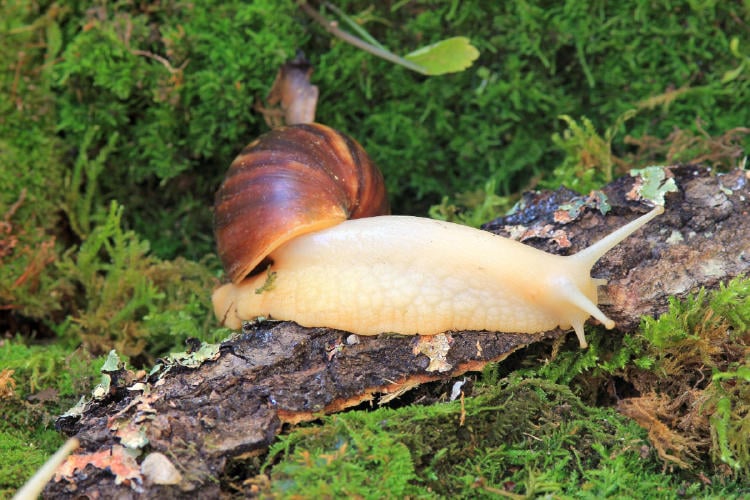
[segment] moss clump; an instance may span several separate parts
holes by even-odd
[[[651,412],[679,438],[692,444],[696,451],[708,452],[716,467],[725,473],[735,475],[746,480],[750,478],[750,427],[747,422],[750,417],[750,358],[747,353],[750,346],[750,279],[737,278],[709,294],[703,290],[683,302],[672,301],[669,312],[656,320],[648,318],[642,323],[643,337],[647,346],[641,357],[648,364],[653,363],[647,374],[635,368],[628,369],[628,375]],[[688,457],[684,461],[694,464]]]
[[[10,497],[21,484],[52,455],[65,439],[54,429],[52,423],[55,416],[67,410],[79,399],[80,395],[89,393],[105,359],[94,358],[82,348],[72,353],[67,347],[57,344],[42,346],[27,345],[21,338],[0,340],[0,433],[0,497]]]
[[[553,362],[532,371],[558,383],[570,384],[589,403],[614,402],[622,413],[632,418],[649,431],[649,438],[662,459],[667,463],[689,470],[700,470],[705,474],[720,474],[747,481],[750,461],[747,444],[750,440],[748,424],[750,386],[748,348],[750,344],[750,278],[737,278],[710,293],[703,290],[681,301],[671,300],[669,311],[658,319],[644,318],[639,333],[619,338],[608,334],[594,335],[587,351],[570,350],[560,353]],[[612,389],[619,393],[613,401]]]
[[[123,209],[113,202],[106,219],[94,229],[81,246],[68,254],[58,267],[64,280],[58,287],[70,296],[69,303],[73,304],[64,323],[54,326],[59,336],[72,342],[83,341],[87,348],[98,354],[106,352],[113,346],[122,354],[129,356],[158,356],[178,347],[189,337],[208,337],[212,320],[208,294],[217,282],[203,265],[186,260],[162,261],[150,255],[148,242],[140,240],[134,232],[123,230],[121,221]],[[75,293],[83,291],[80,301],[75,299]]]
[[[265,129],[260,115],[252,110],[256,100],[267,93],[278,66],[305,41],[304,27],[295,21],[295,2],[259,1],[250,3],[209,1],[185,6],[177,2],[167,2],[156,8],[144,10],[123,4],[68,11],[62,26],[69,37],[62,53],[62,60],[54,67],[60,130],[71,144],[82,144],[95,129],[92,145],[103,147],[117,135],[117,146],[108,157],[108,175],[90,180],[104,199],[116,198],[128,206],[128,221],[140,234],[150,240],[156,256],[171,257],[178,253],[198,259],[212,249],[209,209],[212,194],[223,171],[240,148]]]
[[[51,280],[47,273],[63,248],[54,229],[60,222],[59,210],[63,197],[62,186],[66,168],[61,140],[56,135],[56,116],[54,98],[50,91],[52,66],[62,46],[57,22],[60,11],[55,6],[45,13],[23,1],[0,5],[0,31],[3,41],[0,45],[0,56],[4,71],[0,72],[0,197],[0,302],[4,311],[11,311],[8,318],[0,318],[0,326],[9,324],[28,335],[35,329],[25,324],[24,317],[39,317],[54,306],[47,293]]]
[[[52,415],[56,411],[65,411],[83,394],[90,392],[92,378],[97,376],[104,359],[95,357],[82,348],[72,352],[68,347],[58,344],[42,345],[29,345],[20,338],[4,340],[0,344],[0,357],[4,370],[13,372],[10,376],[14,381],[13,390],[5,395],[8,400],[28,400],[43,403],[40,407],[49,409]],[[3,412],[3,422],[19,423],[18,419],[24,417]],[[37,395],[45,390],[43,397]]]
[[[466,35],[480,51],[480,58],[468,72],[428,80],[318,35],[305,47],[317,69],[314,76],[321,89],[321,121],[353,133],[383,168],[398,211],[419,210],[420,202],[438,202],[443,195],[474,190],[492,177],[501,196],[512,194],[559,166],[564,154],[549,138],[556,132],[563,138],[569,124],[557,117],[567,115],[580,124],[584,115],[604,135],[609,127],[613,155],[621,158],[634,150],[622,138],[667,137],[675,128],[699,134],[698,116],[707,135],[713,137],[750,122],[745,101],[749,90],[746,63],[732,81],[723,80],[725,72],[739,68],[747,56],[748,36],[739,20],[747,16],[747,6],[696,2],[574,3],[464,3],[457,9],[454,4],[425,1],[403,3],[394,8],[349,0],[336,5],[354,17],[383,44],[399,53],[444,38],[448,33]],[[617,119],[635,108],[639,112],[626,121]],[[729,49],[732,39],[738,39],[738,54]],[[744,136],[739,143],[747,149],[749,139]],[[613,172],[619,172],[623,166],[614,163]]]
[[[4,498],[10,498],[15,492],[29,477],[29,472],[39,469],[64,441],[63,437],[53,429],[39,429],[30,431],[11,428],[4,424],[0,424],[0,454],[3,458],[3,465],[0,469],[0,495]],[[16,408],[20,411],[28,411],[22,408]]]
[[[364,497],[447,496],[454,498],[489,498],[497,495],[526,497],[539,495],[601,497],[613,496],[679,498],[678,489],[693,495],[712,495],[723,491],[723,487],[709,488],[698,480],[663,476],[661,464],[647,444],[644,431],[632,422],[609,409],[593,408],[584,404],[568,388],[540,379],[527,379],[515,375],[494,386],[482,386],[474,396],[462,402],[348,413],[324,418],[321,425],[301,428],[282,438],[270,451],[262,475],[248,482],[282,497],[343,495]]]

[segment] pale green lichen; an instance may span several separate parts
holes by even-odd
[[[588,196],[584,197],[578,197],[565,204],[561,204],[555,214],[555,221],[564,224],[577,219],[581,213],[586,208],[591,208],[599,211],[602,215],[606,215],[611,209],[608,198],[602,191],[596,190],[592,190]]]
[[[197,368],[205,362],[215,360],[220,356],[220,344],[212,344],[201,342],[199,348],[195,350],[182,352],[172,353],[165,357],[160,359],[152,369],[149,375],[153,375],[159,373],[159,378],[163,377],[174,366],[181,366],[189,368]]]
[[[637,193],[637,199],[642,199],[650,201],[657,205],[663,206],[665,202],[664,196],[668,193],[673,192],[677,192],[678,188],[673,178],[667,176],[665,167],[659,166],[650,166],[642,169],[634,169],[630,171],[630,175],[634,177],[638,177],[639,184],[636,184],[635,189]]]

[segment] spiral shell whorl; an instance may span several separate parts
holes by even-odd
[[[387,214],[389,210],[382,174],[355,140],[326,126],[315,123],[283,127],[270,131],[247,146],[231,164],[224,181],[216,195],[214,223],[219,255],[232,282],[239,283],[250,273],[274,250],[294,237],[337,224],[347,219]]]

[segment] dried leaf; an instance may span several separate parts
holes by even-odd
[[[99,469],[108,469],[115,477],[115,484],[128,484],[133,487],[142,482],[142,478],[140,468],[137,463],[134,456],[129,453],[123,446],[115,445],[110,448],[106,448],[94,453],[79,455],[71,455],[56,472],[54,480],[58,482],[63,479],[72,480],[74,475],[77,471],[81,471],[88,465],[92,465]]]
[[[165,455],[157,452],[148,454],[141,464],[141,471],[143,475],[154,484],[169,485],[178,484],[182,479],[182,475]]]
[[[689,460],[695,458],[698,443],[692,442],[686,437],[671,429],[660,420],[657,415],[659,406],[663,404],[657,394],[652,394],[641,397],[622,399],[617,406],[619,412],[633,419],[642,427],[648,431],[649,440],[656,450],[660,458],[673,463],[683,468],[687,469],[691,467]]]
[[[16,381],[12,377],[14,370],[8,369],[3,369],[0,373],[0,399],[5,399],[13,397],[15,394]]]

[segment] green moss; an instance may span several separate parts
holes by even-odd
[[[68,348],[58,343],[46,345],[29,345],[20,339],[4,340],[0,345],[0,366],[14,372],[13,377],[16,381],[15,392],[18,399],[25,399],[44,390],[52,390],[48,403],[52,403],[54,410],[64,411],[83,394],[91,390],[91,381],[98,376],[99,370],[103,362],[103,358],[95,358],[84,350]],[[4,421],[10,416],[6,414]]]
[[[46,288],[51,281],[46,272],[60,250],[54,229],[61,221],[58,212],[63,197],[62,182],[65,170],[64,155],[61,141],[55,136],[56,118],[54,97],[50,91],[50,70],[60,47],[58,20],[59,9],[53,6],[46,12],[30,2],[13,2],[0,5],[0,58],[4,65],[4,71],[0,72],[0,185],[0,301],[5,308],[38,319],[44,312],[55,308]]]
[[[613,154],[620,158],[632,148],[624,142],[625,135],[667,137],[675,127],[698,131],[695,121],[699,115],[709,137],[747,123],[747,107],[740,105],[749,90],[746,69],[739,78],[722,84],[723,71],[736,68],[741,60],[729,50],[729,38],[737,36],[741,53],[746,53],[747,35],[733,17],[746,15],[746,7],[682,2],[588,3],[564,2],[553,5],[540,2],[497,3],[490,5],[462,4],[459,10],[449,3],[427,1],[403,3],[391,10],[354,1],[336,4],[361,21],[378,40],[395,51],[441,39],[449,33],[467,35],[482,53],[474,67],[463,73],[427,80],[336,43],[325,51],[310,51],[317,68],[315,75],[322,92],[321,120],[355,134],[383,168],[397,207],[418,208],[418,200],[476,189],[490,178],[496,179],[501,196],[513,193],[536,176],[543,176],[562,163],[563,153],[548,139],[568,125],[557,116],[588,117],[595,129],[603,131],[630,109],[641,109],[637,115],[613,128]],[[668,98],[648,100],[684,84],[689,90]]]
[[[512,198],[498,196],[496,182],[492,180],[485,183],[484,188],[456,194],[454,201],[450,196],[443,197],[441,204],[432,206],[428,212],[431,218],[454,222],[473,227],[478,227],[487,222],[508,212],[512,205]]]
[[[95,180],[106,199],[116,198],[128,207],[128,220],[138,232],[151,241],[156,256],[171,257],[178,253],[199,259],[212,249],[209,206],[220,175],[240,148],[265,129],[259,114],[253,111],[254,101],[267,93],[279,65],[291,56],[306,36],[294,17],[294,2],[236,2],[200,2],[187,6],[172,1],[147,11],[126,4],[69,12],[64,27],[69,34],[60,64],[55,66],[57,101],[60,116],[58,128],[71,144],[83,144],[93,128],[97,130],[95,145],[102,147],[118,133],[120,146],[110,153],[108,174]]]
[[[187,256],[198,259],[212,250],[209,207],[221,173],[242,146],[266,128],[252,106],[267,93],[279,63],[292,56],[297,47],[305,49],[316,68],[313,78],[322,90],[318,119],[350,133],[364,144],[384,170],[396,212],[424,213],[443,197],[471,191],[491,180],[500,196],[507,197],[540,177],[560,179],[583,190],[624,167],[612,161],[633,149],[623,138],[666,137],[676,128],[716,136],[750,121],[744,99],[748,92],[747,37],[739,21],[747,13],[739,5],[647,2],[544,5],[538,2],[463,5],[426,1],[401,3],[393,7],[349,0],[338,6],[393,51],[401,53],[455,35],[467,35],[482,52],[476,65],[462,73],[427,79],[333,39],[288,2],[201,2],[184,9],[172,1],[146,11],[125,4],[91,9],[82,6],[60,10],[38,29],[55,41],[38,53],[50,62],[40,88],[55,92],[55,124],[75,157],[93,128],[92,158],[119,133],[118,146],[108,154],[108,175],[95,180],[104,202],[114,198],[128,207],[127,222],[150,242],[157,257]],[[605,130],[603,154],[580,162],[564,132],[579,121],[585,136],[594,141],[593,130]],[[620,118],[635,108],[640,112],[626,122]],[[557,119],[569,115],[575,123]]]
[[[631,400],[637,407],[621,406],[622,411],[650,429],[655,446],[674,446],[684,450],[662,451],[664,460],[688,468],[700,465],[707,472],[748,479],[750,429],[748,425],[750,385],[747,374],[750,369],[750,360],[746,355],[750,339],[750,279],[740,277],[721,285],[719,289],[711,292],[701,290],[683,300],[671,299],[669,311],[657,319],[644,318],[639,333],[620,337],[595,329],[590,336],[590,347],[586,350],[565,350],[559,353],[551,363],[527,369],[529,373],[538,374],[558,383],[570,384],[584,400],[593,404],[610,395],[614,377],[625,380],[636,393]]]
[[[657,321],[644,320],[644,335],[654,346],[650,353],[656,358],[655,372],[665,378],[678,377],[691,372],[711,377],[704,388],[703,405],[687,413],[702,412],[710,415],[711,455],[717,464],[726,464],[733,474],[745,479],[750,478],[750,424],[750,358],[747,354],[750,343],[750,279],[737,278],[709,295],[702,290],[692,298],[681,303],[672,303],[669,312]],[[695,377],[688,375],[688,381]],[[672,391],[680,389],[679,384]]]
[[[45,218],[55,209],[60,196],[60,189],[64,165],[59,156],[60,143],[55,136],[56,117],[53,96],[49,91],[49,72],[59,49],[59,28],[57,24],[58,9],[53,7],[46,12],[28,2],[12,2],[1,6],[0,31],[3,35],[3,42],[0,46],[0,58],[6,64],[0,76],[0,147],[4,153],[0,157],[0,207],[7,208],[19,198],[22,190],[26,190],[27,196],[32,203],[20,208],[19,216],[23,221],[46,227],[52,227]]]
[[[698,496],[709,496],[723,491],[722,486],[708,487],[696,479],[664,475],[660,464],[648,447],[644,432],[634,423],[611,410],[586,406],[566,387],[538,379],[511,377],[495,386],[482,386],[474,397],[466,399],[463,408],[461,402],[347,413],[324,418],[320,425],[301,428],[282,438],[271,449],[264,472],[270,476],[272,493],[283,497],[348,495],[367,498],[439,495],[454,498],[491,498],[497,495],[530,497],[541,495],[588,498],[617,497],[680,498],[679,490]]]
[[[106,219],[94,228],[89,236],[78,249],[69,253],[58,266],[65,279],[62,289],[83,291],[83,298],[71,309],[65,322],[55,326],[58,335],[71,341],[82,340],[88,348],[97,353],[107,352],[113,347],[126,356],[153,356],[160,355],[180,346],[181,342],[191,336],[207,339],[212,323],[208,292],[216,282],[203,265],[185,260],[161,261],[150,255],[148,242],[140,240],[134,232],[123,230],[121,221],[123,209],[113,202]]]
[[[0,366],[15,382],[12,393],[4,392],[0,400],[0,498],[10,497],[55,451],[65,440],[53,427],[54,417],[64,412],[78,400],[81,394],[88,394],[99,377],[99,371],[105,358],[95,358],[82,349],[68,349],[60,344],[38,345],[28,345],[21,338],[3,340],[0,344]]]
[[[123,167],[106,184],[110,190],[127,175],[129,184],[150,178],[169,179],[215,155],[227,159],[248,139],[248,126],[259,123],[259,116],[251,111],[256,95],[267,91],[269,75],[272,80],[278,66],[303,35],[291,16],[292,3],[264,2],[201,2],[186,8],[175,2],[168,3],[147,12],[124,5],[83,12],[69,18],[71,29],[83,19],[86,29],[75,31],[63,53],[63,60],[56,68],[60,94],[60,127],[75,142],[80,142],[91,125],[98,126],[104,139],[117,131],[128,148],[119,148],[112,160]],[[271,16],[276,20],[271,30],[265,20]]]
[[[409,483],[417,478],[408,448],[393,434],[354,424],[355,429],[345,419],[339,422],[335,420],[325,439],[314,430],[307,435],[318,441],[310,449],[296,446],[293,454],[273,468],[273,492],[282,496],[300,495],[332,498],[344,496],[349,497],[363,496],[374,497],[376,491],[387,492],[394,497],[410,495],[420,491]]]
[[[0,423],[0,463],[0,498],[10,498],[20,486],[29,478],[31,473],[41,467],[50,455],[54,453],[64,440],[54,429],[38,429],[31,432],[10,428],[4,424]]]
[[[565,154],[562,164],[555,169],[553,179],[547,182],[553,184],[544,186],[554,188],[556,183],[561,183],[582,193],[586,193],[613,180],[615,171],[615,160],[612,150],[612,143],[616,132],[624,122],[636,115],[636,109],[625,111],[602,136],[597,132],[592,122],[584,116],[579,123],[568,115],[559,116],[569,127],[560,134],[556,133],[552,135],[552,140]]]

